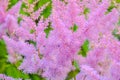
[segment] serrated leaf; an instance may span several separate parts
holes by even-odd
[[[21,71],[17,69],[14,65],[10,64],[6,67],[5,72],[5,74],[8,76],[10,76],[14,78],[18,78],[29,79],[29,75],[27,74],[22,73]]]
[[[87,55],[88,50],[89,52],[89,41],[87,39],[85,42],[84,40],[83,46],[82,44],[81,49],[78,53],[78,54],[83,56],[84,57],[88,56]]]
[[[111,2],[111,3],[106,12],[104,13],[107,14],[113,10],[114,7],[115,9],[115,5],[114,2]]]
[[[7,51],[6,46],[4,40],[0,40],[0,59],[5,58],[3,59],[7,59]]]
[[[51,13],[52,7],[52,5],[51,0],[39,0],[39,1],[34,8],[34,11],[38,10],[40,8],[47,3],[50,2],[48,5],[49,6],[45,6],[47,7],[42,11],[41,16],[45,17],[43,18],[48,18]]]
[[[52,5],[50,3],[43,11],[41,14],[44,18],[48,18],[50,16],[52,8]]]
[[[39,1],[34,8],[35,11],[39,9],[41,7],[48,2],[51,2],[51,0],[39,0]]]
[[[80,68],[78,63],[75,59],[72,63],[73,66],[78,70],[80,70]]]
[[[71,30],[74,32],[76,32],[78,28],[78,27],[75,23],[72,28],[71,26]]]
[[[51,30],[52,32],[53,28],[51,27],[51,23],[49,23],[48,27],[43,31],[46,33],[46,37],[47,39],[50,33]]]
[[[68,75],[65,80],[70,80],[76,77],[76,75],[81,71],[77,69],[74,70],[70,71],[68,74]]]
[[[36,74],[29,74],[31,79],[34,80],[46,80],[46,79]]]
[[[24,8],[28,8],[25,3],[22,3],[20,10],[20,12],[18,13],[25,15],[30,16],[30,13],[28,13],[23,10]]]
[[[9,2],[8,9],[9,9],[16,4],[19,0],[9,0]]]

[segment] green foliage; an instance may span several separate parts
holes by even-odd
[[[6,47],[4,41],[2,40],[0,40],[0,73],[4,72],[6,64],[5,61],[6,63],[7,57],[7,51],[5,47]]]
[[[2,59],[2,58],[6,60],[7,58],[7,52],[5,44],[6,43],[2,40],[0,40],[0,59]]]
[[[34,44],[32,45],[36,46],[36,42],[32,40],[28,40],[24,41],[29,43],[30,44]]]
[[[78,62],[77,62],[75,59],[72,63],[73,66],[78,70],[80,70]]]
[[[51,13],[52,5],[51,4],[51,0],[39,0],[38,3],[37,2],[34,8],[34,11],[38,10],[40,8],[48,2],[49,2],[48,6],[44,9],[40,15],[44,17],[44,18],[48,18]],[[21,9],[20,10],[20,14],[21,14],[25,15],[30,16],[30,13],[24,11],[23,9],[26,8],[27,9],[28,8],[25,3],[22,3]],[[27,0],[30,2],[28,3],[33,3],[34,0]]]
[[[5,59],[0,59],[0,73],[4,73],[5,68],[6,66]]]
[[[78,53],[80,56],[80,54],[84,57],[88,56],[87,55],[88,50],[89,52],[89,41],[87,39],[85,42],[84,40],[83,46],[82,44],[81,49]]]
[[[8,56],[5,44],[3,40],[0,40],[0,74],[3,73],[1,74],[6,74],[6,75],[17,79],[18,78],[22,78],[23,80],[27,79],[36,80],[46,80],[40,76],[36,74],[26,74],[21,71],[17,69],[21,63],[23,61],[21,60],[13,64],[9,63],[7,59],[7,54]],[[32,44],[32,41],[31,42]]]
[[[90,12],[89,8],[85,8],[83,13],[86,15]]]
[[[115,6],[114,2],[111,2],[111,5],[110,5],[105,13],[106,14],[107,14],[112,11],[115,7]]]
[[[9,9],[15,5],[19,0],[9,0],[9,2],[8,9]]]
[[[32,34],[36,31],[33,29],[31,29],[30,32]]]
[[[115,9],[115,6],[113,2],[112,2],[110,6],[108,7],[107,11],[110,12],[111,12],[114,7]]]
[[[113,36],[119,40],[120,40],[120,34],[117,34],[118,30],[116,29],[114,29],[112,33]]]
[[[30,79],[35,80],[45,80],[47,79],[43,78],[40,76],[36,74],[30,74]]]
[[[75,80],[76,75],[81,71],[77,69],[74,70],[70,71],[68,74],[68,75],[65,80],[72,80],[74,77],[74,80]]]
[[[0,73],[5,74],[8,76],[14,77],[15,78],[19,78],[28,79],[29,77],[29,75],[27,74],[22,73],[21,71],[16,68],[20,65],[20,62],[18,62],[15,64],[10,64],[7,59],[7,54],[8,56],[5,43],[3,40],[0,40]]]
[[[51,2],[51,0],[39,0],[39,2],[37,3],[35,8],[34,9],[35,11],[39,9],[41,7],[48,2]]]
[[[21,17],[18,17],[18,22],[19,24],[22,19]]]
[[[30,14],[26,12],[22,9],[27,8],[28,8],[25,3],[22,3],[21,8],[19,13],[25,15],[30,16]]]
[[[53,30],[52,26],[51,28],[51,24],[50,22],[48,26],[44,31],[46,33],[46,37],[47,39],[49,35],[51,30]]]
[[[80,71],[79,65],[77,61],[75,59],[72,63],[72,64],[75,68],[75,70],[73,70],[68,73],[68,75],[65,80],[72,80],[74,77],[74,80],[76,80],[76,76]]]
[[[90,9],[86,7],[85,8],[83,13],[84,14],[86,19],[87,19],[88,15],[87,17],[88,13],[90,13]]]
[[[45,17],[43,18],[48,18],[51,13],[52,5],[51,4],[51,0],[39,0],[39,1],[34,8],[35,11],[42,7],[44,5],[49,2],[48,6],[45,8],[41,14],[41,16]]]
[[[11,64],[8,64],[6,67],[5,72],[4,73],[8,76],[12,76],[10,77],[16,78],[29,79],[29,75],[28,74],[24,74],[22,71],[18,70],[16,66]]]
[[[117,3],[120,3],[120,0],[116,0]]]
[[[119,27],[120,25],[120,18],[117,24],[118,24]]]
[[[41,15],[45,18],[48,18],[49,17],[51,13],[52,5],[50,3],[43,11]]]
[[[77,31],[78,27],[75,23],[73,27],[71,27],[71,29],[74,33],[75,32]]]
[[[34,0],[28,0],[29,3],[33,3]]]

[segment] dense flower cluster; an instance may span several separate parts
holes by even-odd
[[[0,38],[4,39],[7,46],[8,53],[9,57],[8,58],[10,62],[14,64],[15,63],[20,60],[23,60],[21,64],[18,69],[19,69],[26,73],[33,73],[41,75],[47,79],[48,80],[65,80],[70,71],[74,71],[76,67],[77,64],[80,70],[76,77],[76,80],[119,80],[120,78],[120,43],[118,39],[113,35],[113,31],[116,29],[120,32],[119,25],[116,24],[119,20],[119,15],[120,13],[118,9],[118,5],[113,1],[107,0],[52,0],[52,7],[51,15],[47,18],[45,18],[41,15],[40,15],[47,5],[51,3],[49,2],[36,11],[33,9],[35,5],[38,1],[36,1],[30,4],[27,0],[20,1],[14,6],[11,9],[7,10],[8,2],[8,0],[0,0]],[[23,10],[31,15],[27,16],[23,15],[19,13],[21,5],[24,1],[28,7],[28,8]],[[82,47],[85,41],[89,42],[88,48],[90,49],[87,52],[83,50],[84,47]],[[112,3],[116,4],[114,5],[116,6],[109,11],[109,7],[111,6],[111,2]],[[78,54],[81,54],[81,49],[85,53],[87,53],[86,57]],[[48,36],[45,32],[46,29],[50,29]],[[18,23],[18,19],[19,17],[23,19]],[[74,61],[76,61],[76,65],[72,65]]]
[[[11,77],[9,77],[3,74],[0,74],[0,79],[3,80],[23,80],[21,79],[15,79]]]

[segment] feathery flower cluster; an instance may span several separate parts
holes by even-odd
[[[105,0],[52,0],[52,7],[51,13],[49,17],[48,18],[44,18],[41,14],[42,12],[51,2],[49,2],[36,11],[34,11],[34,8],[36,4],[39,0],[34,1],[36,2],[30,3],[26,0],[20,1],[14,6],[9,10],[7,10],[8,2],[8,0],[1,0],[0,3],[0,38],[3,38],[5,41],[9,55],[8,60],[13,64],[20,60],[24,60],[21,64],[18,69],[19,69],[26,73],[42,75],[44,77],[48,80],[67,80],[67,77],[70,71],[74,71],[76,67],[80,69],[77,76],[76,75],[76,80],[119,80],[120,78],[120,43],[113,33],[116,28],[118,33],[120,31],[119,26],[117,23],[119,19],[119,15],[120,13],[118,9],[118,6],[116,6],[110,10],[109,9],[112,3],[117,4],[113,2],[115,1]],[[27,9],[23,10],[31,15],[28,16],[19,14],[21,3],[25,3],[27,5]],[[89,42],[88,48],[87,52],[85,47],[85,50],[83,44],[84,46],[85,41]],[[22,19],[19,24],[17,21],[18,17],[21,17]],[[49,34],[45,32],[46,29],[50,29]],[[74,65],[73,61],[76,61],[76,64]],[[83,50],[83,54],[82,53]]]
[[[21,79],[15,79],[11,77],[9,77],[3,74],[0,74],[0,80],[23,80]]]

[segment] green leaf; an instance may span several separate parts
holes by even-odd
[[[115,9],[115,5],[114,2],[111,2],[111,5],[110,5],[105,13],[106,14],[107,14],[113,10],[114,7]]]
[[[87,55],[88,50],[89,52],[89,41],[87,39],[85,42],[84,40],[83,46],[82,44],[81,49],[78,53],[80,56],[80,54],[84,57],[88,56]]]
[[[19,0],[9,0],[9,2],[8,9],[12,8]]]
[[[43,11],[41,14],[44,18],[48,18],[50,16],[52,8],[52,5],[50,3]]]
[[[34,44],[32,45],[36,46],[36,42],[32,40],[28,40],[24,41],[29,43],[30,44]]]
[[[52,32],[53,28],[51,27],[51,23],[49,23],[48,27],[43,31],[46,33],[46,37],[47,39],[50,33],[51,30]]]
[[[85,8],[83,13],[86,15],[90,12],[90,9],[89,8]]]
[[[20,10],[20,12],[18,13],[25,15],[30,16],[30,13],[25,12],[23,9],[26,8],[27,9],[28,8],[25,3],[22,3]]]
[[[4,40],[0,40],[0,59],[5,58],[3,59],[7,59],[7,51],[6,46]]]
[[[39,1],[34,8],[35,12],[37,10],[47,3],[50,2],[46,8],[42,11],[41,16],[45,17],[43,18],[48,18],[51,13],[52,7],[52,1],[50,0],[39,0]]]
[[[19,24],[22,20],[22,18],[20,17],[18,17],[18,22]]]
[[[80,68],[78,62],[75,60],[73,60],[72,64],[75,68],[75,70],[70,71],[68,74],[68,75],[65,80],[70,80],[74,78],[74,80],[76,80],[76,75],[80,72]]]
[[[77,62],[75,59],[72,63],[73,66],[78,70],[80,70],[78,62]]]
[[[7,51],[6,46],[4,40],[0,40],[0,73],[4,73],[5,68],[7,64],[6,65],[7,57]]]
[[[120,3],[120,0],[116,0],[117,3]]]
[[[120,25],[120,20],[119,18],[117,25],[118,24],[119,27]]]
[[[7,75],[15,78],[19,78],[19,76],[20,76],[18,71],[14,66],[10,65],[6,68],[5,73]]]
[[[22,73],[21,71],[17,69],[14,65],[10,64],[9,63],[5,70],[5,74],[8,76],[10,76],[14,78],[18,78],[29,79],[29,75],[27,74]]]
[[[86,7],[85,8],[83,14],[84,14],[86,19],[88,18],[87,14],[88,15],[89,12],[90,14],[90,9]]]
[[[118,30],[119,29],[114,29],[112,33],[112,35],[120,41],[120,34],[117,34]]]
[[[28,0],[28,1],[30,4],[33,3],[34,0]]]
[[[108,12],[109,12],[113,11],[111,10],[116,6],[112,5],[110,6],[109,6],[108,10],[107,8]]]
[[[46,80],[46,79],[36,74],[29,74],[30,78],[33,80]]]
[[[35,11],[39,9],[41,7],[48,2],[51,2],[51,0],[39,0],[39,1],[34,8]]]
[[[6,65],[5,61],[7,60],[1,59],[0,60],[0,73],[4,73],[7,63]]]
[[[36,31],[33,29],[31,29],[30,32],[32,34]]]
[[[24,60],[20,60],[18,61],[14,64],[16,67],[19,67],[23,61]]]
[[[73,27],[71,27],[71,29],[74,33],[75,32],[77,31],[78,27],[75,23]]]
[[[68,74],[68,75],[65,80],[70,80],[76,77],[76,75],[81,71],[77,69],[74,70],[70,71]]]

